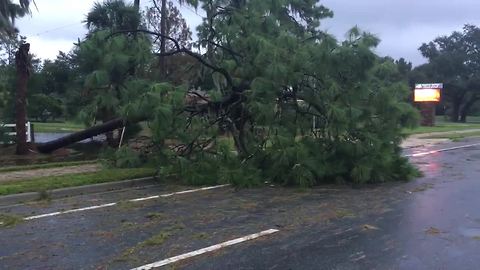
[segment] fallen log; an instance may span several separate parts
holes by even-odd
[[[73,133],[61,138],[45,143],[37,144],[37,148],[39,152],[44,153],[50,153],[58,149],[89,138],[108,132],[121,128],[128,124],[126,120],[122,118],[117,118],[102,124],[94,126],[78,132]]]
[[[125,126],[147,120],[147,116],[141,116],[134,119],[127,120],[123,118],[116,118],[107,122],[86,129],[46,143],[36,144],[37,149],[41,153],[50,153],[56,150],[81,141],[95,136],[121,128]],[[236,103],[242,97],[236,93],[225,97],[222,101],[211,101],[207,93],[200,91],[193,90],[188,92],[185,102],[184,112],[191,113],[201,113],[205,114],[211,111],[220,111],[224,106]]]

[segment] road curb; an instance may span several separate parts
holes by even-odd
[[[139,187],[158,183],[156,177],[143,177],[145,178],[140,178],[120,181],[96,184],[83,186],[64,188],[52,190],[47,191],[49,199],[57,199],[67,197],[82,195],[88,193],[98,193],[128,188]],[[5,206],[33,201],[38,200],[42,197],[40,192],[29,192],[27,193],[15,194],[3,196],[0,196],[0,206]]]

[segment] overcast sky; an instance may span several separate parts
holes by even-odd
[[[446,35],[455,30],[460,30],[465,23],[480,25],[480,0],[333,0],[323,0],[322,4],[334,11],[334,18],[325,20],[322,25],[323,29],[342,40],[347,30],[356,25],[362,29],[377,35],[382,41],[377,50],[380,55],[389,55],[395,58],[403,57],[417,65],[425,61],[418,52],[418,48],[423,42],[427,42],[440,35]],[[78,38],[82,38],[86,31],[82,22],[95,0],[35,0],[38,10],[33,9],[33,15],[19,20],[18,25],[21,34],[26,36],[31,45],[31,51],[41,58],[55,58],[59,51],[69,51]],[[193,31],[202,19],[191,9],[182,8],[183,15]],[[151,0],[142,0],[143,4],[149,4]]]

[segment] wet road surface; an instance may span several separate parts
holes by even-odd
[[[272,187],[244,190],[238,190],[228,187],[169,196],[135,202],[128,200],[190,189],[186,187],[160,185],[147,188],[81,196],[48,202],[2,207],[0,213],[25,217],[116,202],[113,206],[41,218],[22,222],[11,227],[0,227],[0,269],[130,269],[195,251],[230,240],[273,229],[278,232],[168,264],[163,269],[480,269],[480,145],[455,150],[411,157],[412,162],[424,172],[424,177],[408,183],[394,183],[356,188],[337,186],[324,186],[308,190],[301,190]],[[480,143],[479,139],[432,147],[410,149],[404,153],[410,155],[429,152],[436,149]]]

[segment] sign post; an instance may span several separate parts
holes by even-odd
[[[443,83],[434,83],[432,84],[416,84],[414,92],[414,102],[418,103],[420,108],[421,116],[421,126],[435,126],[435,110],[436,106],[441,100],[441,91],[443,88]]]

